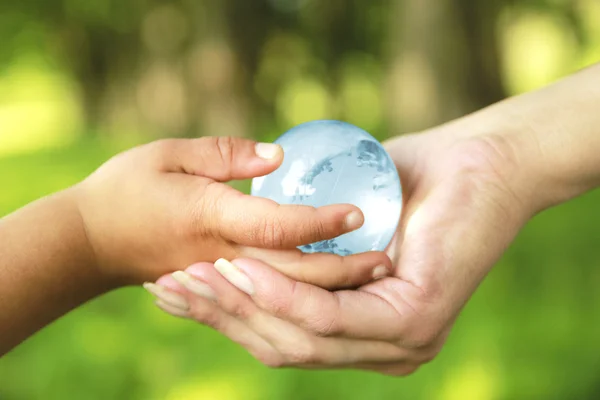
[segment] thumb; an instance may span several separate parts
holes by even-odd
[[[247,179],[268,174],[280,166],[283,159],[283,150],[279,145],[268,143],[259,143],[249,139],[233,137],[204,137],[195,139],[168,139],[155,142],[151,144],[154,157],[160,169],[166,172],[176,172],[207,177],[214,180],[223,182],[231,180]]]

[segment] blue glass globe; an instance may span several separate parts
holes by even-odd
[[[392,160],[380,143],[364,130],[344,122],[324,120],[305,123],[293,128],[274,141],[284,149],[284,160],[281,166],[271,174],[252,180],[251,195],[267,198],[282,204],[310,205],[316,207],[340,203],[353,204],[361,209],[365,217],[365,223],[361,228],[333,239],[305,245],[298,248],[306,253],[324,252],[342,255],[348,255],[374,250],[383,251],[391,240],[398,226],[402,205],[401,185],[397,170]]]

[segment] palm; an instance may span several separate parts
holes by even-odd
[[[493,264],[497,261],[525,220],[525,216],[513,214],[509,205],[515,200],[504,185],[502,174],[495,168],[502,156],[491,143],[478,139],[449,144],[425,134],[400,137],[385,144],[397,166],[402,180],[404,195],[404,210],[398,231],[387,250],[395,269],[395,282],[391,283],[392,278],[365,285],[360,289],[387,299],[404,319],[409,315],[431,321],[443,321],[441,326],[431,326],[432,332],[439,332],[449,325]],[[440,300],[449,306],[439,307]]]

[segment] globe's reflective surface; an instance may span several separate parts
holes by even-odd
[[[302,124],[290,130],[275,141],[283,147],[285,155],[282,166],[267,176],[253,179],[251,195],[269,198],[281,204],[300,204],[318,207],[333,204],[347,203],[359,206],[365,217],[365,223],[360,229],[333,239],[299,247],[305,253],[324,252],[347,255],[374,250],[382,251],[387,247],[397,228],[401,212],[402,200],[399,176],[392,160],[378,141],[366,132],[350,124],[337,121],[315,121]]]

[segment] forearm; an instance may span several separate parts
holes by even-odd
[[[32,334],[58,317],[90,299],[109,290],[112,286],[95,270],[93,252],[88,243],[83,225],[70,189],[37,201],[0,220],[0,355],[5,353]]]
[[[499,138],[510,149],[504,155],[516,164],[515,171],[507,177],[514,184],[516,193],[533,203],[536,211],[561,203],[599,186],[600,178],[600,64],[596,64],[545,88],[505,100],[462,119],[453,122],[442,128],[464,136],[481,135]]]

